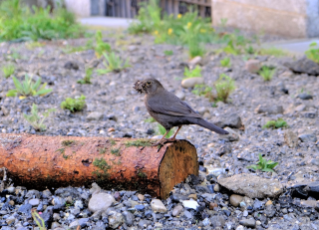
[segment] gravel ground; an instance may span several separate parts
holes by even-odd
[[[207,119],[227,128],[233,135],[223,137],[197,126],[186,126],[181,129],[178,137],[188,140],[196,146],[199,157],[200,169],[199,177],[189,176],[185,182],[177,185],[169,198],[165,200],[158,200],[148,195],[130,191],[103,191],[96,184],[91,188],[52,188],[42,191],[27,189],[16,184],[8,185],[0,194],[0,226],[4,229],[33,229],[34,224],[30,211],[32,207],[36,208],[46,222],[48,229],[76,229],[79,224],[82,229],[261,229],[319,229],[318,212],[319,187],[318,183],[319,149],[318,137],[319,78],[301,73],[297,74],[290,71],[285,63],[293,63],[294,57],[282,57],[260,56],[255,57],[261,64],[276,67],[275,77],[267,83],[260,76],[249,71],[249,65],[243,56],[231,56],[232,68],[221,68],[219,62],[226,55],[214,53],[215,45],[207,46],[208,55],[202,61],[203,69],[202,74],[206,85],[213,85],[221,73],[225,73],[236,80],[236,89],[230,96],[229,103],[218,102],[215,108],[207,98],[194,95],[191,89],[182,88],[181,83],[187,59],[187,52],[183,47],[167,45],[154,45],[152,36],[124,36],[113,32],[104,36],[111,45],[120,51],[122,57],[129,58],[131,65],[126,71],[98,76],[94,72],[91,85],[80,85],[75,82],[84,77],[85,67],[103,68],[103,63],[96,58],[93,50],[69,54],[62,52],[66,45],[85,45],[85,39],[48,42],[42,47],[28,49],[26,44],[0,43],[0,62],[1,66],[15,58],[16,75],[20,80],[27,72],[35,78],[41,77],[53,91],[49,95],[42,97],[31,97],[21,100],[17,97],[9,98],[5,96],[7,91],[14,88],[12,78],[6,79],[0,76],[0,133],[27,133],[45,135],[93,136],[116,137],[151,138],[157,135],[157,124],[144,121],[149,118],[143,103],[143,97],[132,88],[136,80],[154,76],[168,89],[182,98]],[[36,103],[41,111],[51,108],[57,109],[46,121],[47,131],[37,133],[23,118],[22,113],[29,113],[32,103]],[[83,111],[74,113],[60,109],[60,103],[67,97],[81,96],[86,95],[87,106]],[[276,173],[250,171],[246,166],[256,163],[259,152],[267,159],[280,163],[275,169]],[[267,180],[256,189],[257,197],[244,190],[245,185],[243,176],[247,173],[251,175],[252,183],[256,183],[263,178]],[[282,117],[290,126],[286,129],[262,129],[265,122]],[[224,178],[232,178],[239,175],[235,184],[221,185]],[[164,56],[164,50],[172,50],[174,54],[170,56]],[[264,192],[274,190],[274,186],[281,187],[274,193]],[[101,203],[103,212],[96,211]]]

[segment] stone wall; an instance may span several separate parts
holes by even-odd
[[[319,0],[212,0],[212,15],[213,25],[220,25],[221,19],[227,19],[227,26],[258,32],[268,33],[296,38],[312,37],[319,36]]]

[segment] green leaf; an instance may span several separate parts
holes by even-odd
[[[20,82],[16,77],[12,76],[13,81],[15,86],[18,92],[19,91],[23,91],[23,88]]]
[[[6,95],[8,97],[13,97],[17,96],[17,90],[13,89],[11,90],[9,90]]]
[[[53,91],[51,90],[53,89],[44,89],[37,91],[34,96],[43,95],[45,95]]]

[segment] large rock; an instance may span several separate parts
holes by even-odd
[[[92,197],[89,202],[88,207],[90,211],[95,212],[101,210],[105,211],[106,210],[115,202],[115,200],[113,196],[109,194],[105,193],[99,193],[97,194],[93,194]]]
[[[286,63],[285,65],[294,72],[297,73],[305,73],[311,75],[315,75],[315,76],[319,75],[319,64],[305,57],[291,63]]]
[[[277,197],[279,195],[283,192],[283,186],[276,180],[272,180],[263,178],[253,175],[246,173],[238,174],[230,177],[224,178],[220,178],[218,181],[219,184],[225,187],[235,193],[245,195],[251,198]]]

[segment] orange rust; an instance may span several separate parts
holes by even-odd
[[[193,145],[186,141],[179,141],[165,145],[157,153],[157,147],[126,147],[124,143],[135,139],[111,139],[100,137],[87,137],[41,136],[25,134],[0,134],[0,167],[7,167],[10,176],[16,184],[39,189],[66,186],[77,186],[88,185],[95,181],[102,187],[108,189],[114,188],[115,189],[137,190],[164,198],[168,196],[170,191],[176,184],[181,182],[190,174],[198,174],[198,166],[196,150]],[[100,167],[96,167],[96,163],[100,163]]]

